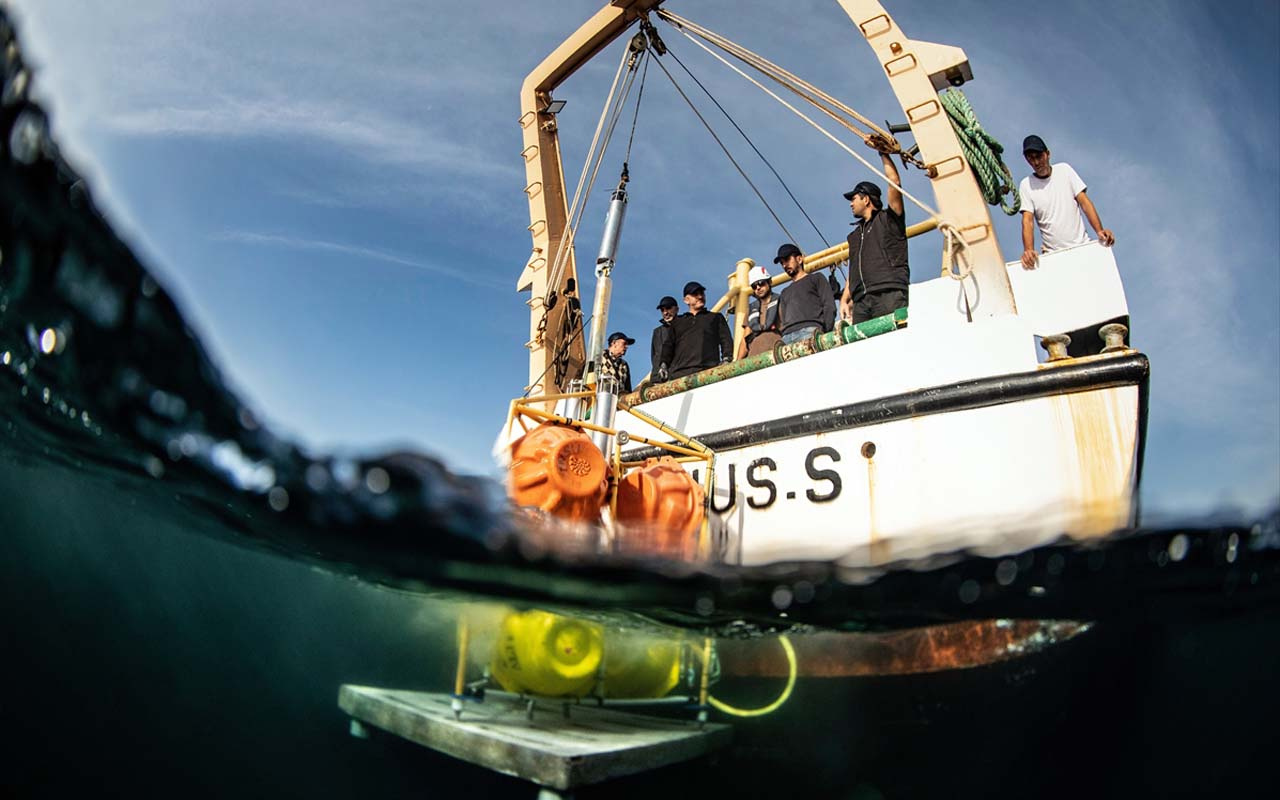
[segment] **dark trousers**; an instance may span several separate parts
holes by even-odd
[[[886,289],[866,293],[859,299],[855,301],[853,311],[853,320],[855,324],[879,317],[893,312],[908,305],[908,291],[901,289]]]

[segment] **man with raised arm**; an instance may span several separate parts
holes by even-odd
[[[882,202],[880,187],[869,181],[862,181],[844,195],[856,220],[854,229],[848,237],[850,270],[848,281],[841,298],[841,317],[856,324],[891,313],[908,305],[909,281],[908,252],[902,193],[898,187],[901,178],[889,155],[889,146],[881,137],[871,136],[866,143],[880,152],[884,174],[890,180],[887,206]]]
[[[1103,227],[1097,210],[1087,195],[1087,186],[1070,165],[1065,163],[1050,164],[1050,152],[1041,137],[1033,134],[1026,137],[1023,144],[1024,157],[1033,170],[1033,175],[1023,178],[1019,187],[1022,206],[1022,240],[1024,249],[1021,260],[1024,269],[1035,269],[1038,263],[1038,256],[1034,246],[1034,228],[1039,227],[1042,243],[1042,252],[1046,253],[1091,241],[1084,227],[1081,212],[1088,220],[1103,245],[1109,247],[1115,242],[1112,231]]]

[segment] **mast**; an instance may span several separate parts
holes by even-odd
[[[611,0],[528,75],[521,90],[521,124],[533,250],[517,282],[517,292],[530,292],[530,336],[525,346],[530,350],[529,393],[552,393],[566,389],[570,380],[582,376],[586,355],[574,252],[567,238],[568,212],[552,92],[563,81],[663,0]],[[987,207],[938,96],[938,91],[973,78],[967,57],[961,48],[908,39],[877,0],[837,0],[871,45],[901,105],[928,170],[942,220],[965,243],[964,254],[976,291],[965,290],[971,316],[983,318],[1016,313],[1013,295]],[[567,247],[556,275],[551,274],[562,247]]]
[[[973,77],[967,57],[962,48],[908,39],[878,0],[837,0],[867,40],[879,60],[905,114],[928,171],[941,217],[962,237],[977,292],[965,292],[974,319],[1017,313],[1012,290],[986,204],[937,93],[949,86],[958,86]]]
[[[585,358],[575,259],[570,242],[566,242],[568,214],[556,119],[550,108],[553,90],[593,56],[617,38],[644,13],[658,6],[662,0],[613,0],[578,29],[528,75],[521,89],[521,124],[524,148],[521,153],[526,165],[526,187],[531,221],[532,253],[515,286],[518,292],[530,291],[530,337],[525,346],[530,350],[529,392],[533,394],[553,393],[565,389],[569,380],[581,376]],[[559,277],[553,286],[551,272],[562,246],[569,245]],[[548,308],[548,299],[554,297],[554,305]]]

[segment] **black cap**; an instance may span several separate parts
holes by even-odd
[[[657,310],[661,310],[665,308],[678,308],[678,304],[675,298],[671,296],[663,296],[657,306]]]
[[[1026,136],[1023,142],[1023,152],[1025,153],[1029,151],[1042,152],[1049,150],[1042,138],[1035,134]]]
[[[695,281],[690,281],[684,286],[683,293],[685,295],[698,294],[696,293],[705,292],[705,287],[701,284]]]
[[[868,181],[861,181],[851,190],[842,195],[847,200],[852,200],[853,196],[857,194],[862,194],[875,201],[878,206],[881,196],[881,189],[875,184]]]
[[[612,344],[616,340],[621,339],[625,341],[627,345],[631,345],[635,344],[636,340],[628,337],[623,333],[619,331],[611,334],[608,338],[608,344]]]
[[[795,245],[791,243],[784,243],[778,248],[777,255],[773,261],[776,264],[781,264],[783,260],[792,256],[802,255],[802,251]]]

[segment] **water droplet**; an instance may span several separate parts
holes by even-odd
[[[1157,566],[1162,568],[1168,565],[1170,558],[1168,550],[1161,550],[1156,554],[1155,559]]]
[[[1179,533],[1172,538],[1167,548],[1168,556],[1173,562],[1180,562],[1185,558],[1189,550],[1190,544],[1189,537],[1185,534]]]
[[[348,460],[342,459],[334,461],[331,468],[333,476],[340,486],[345,490],[350,491],[356,487],[358,480],[358,470],[355,464]]]
[[[1238,533],[1233,533],[1228,537],[1226,555],[1226,559],[1228,563],[1234,563],[1238,557],[1238,549],[1240,539]]]
[[[153,478],[161,478],[165,470],[163,463],[160,459],[154,456],[148,456],[145,462],[145,469]]]
[[[1065,559],[1060,553],[1055,553],[1049,556],[1046,566],[1047,571],[1052,575],[1059,575],[1065,570]]]
[[[1016,578],[1018,571],[1017,563],[1011,559],[1004,559],[996,566],[995,575],[998,584],[1002,586],[1007,586],[1013,583]]]
[[[771,600],[775,608],[781,611],[789,608],[793,600],[793,595],[791,587],[779,585],[772,591]]]
[[[382,494],[390,488],[391,482],[390,477],[386,470],[380,467],[372,467],[365,476],[365,482],[368,489],[375,494]]]
[[[56,348],[58,343],[57,331],[52,328],[47,328],[40,334],[39,348],[42,353],[46,355],[52,354]]]
[[[0,356],[0,360],[4,365],[9,366],[12,360],[12,356],[10,352],[6,350]]]
[[[695,603],[695,612],[701,616],[709,616],[715,611],[715,604],[713,598],[707,595],[703,595],[698,597]]]
[[[966,604],[971,604],[979,599],[981,592],[981,588],[978,582],[972,579],[966,579],[960,586],[958,592],[959,599]]]
[[[268,503],[273,510],[279,512],[283,511],[289,506],[289,496],[287,491],[282,487],[276,486],[269,491],[268,496]]]
[[[14,122],[9,136],[9,150],[15,160],[25,165],[34,164],[44,148],[46,124],[44,115],[29,108],[22,111]]]
[[[43,403],[47,404],[51,401],[51,392],[49,388],[45,387],[42,391],[41,395]]]
[[[807,604],[813,600],[816,594],[814,585],[810,581],[801,580],[794,585],[793,589],[796,602],[803,604]]]
[[[1028,595],[1035,597],[1040,597],[1045,596],[1047,592],[1044,586],[1035,585],[1028,588]]]
[[[179,445],[182,455],[189,457],[195,456],[199,449],[199,443],[197,437],[191,433],[183,433],[179,440]]]
[[[30,81],[30,73],[25,69],[19,69],[5,85],[1,102],[7,106],[13,105],[25,100]]]
[[[145,298],[150,298],[154,297],[158,290],[158,284],[149,276],[144,276],[141,283],[140,289]]]
[[[308,486],[313,492],[322,492],[328,487],[329,481],[329,474],[323,465],[319,463],[312,463],[307,468],[305,474],[305,479]]]

